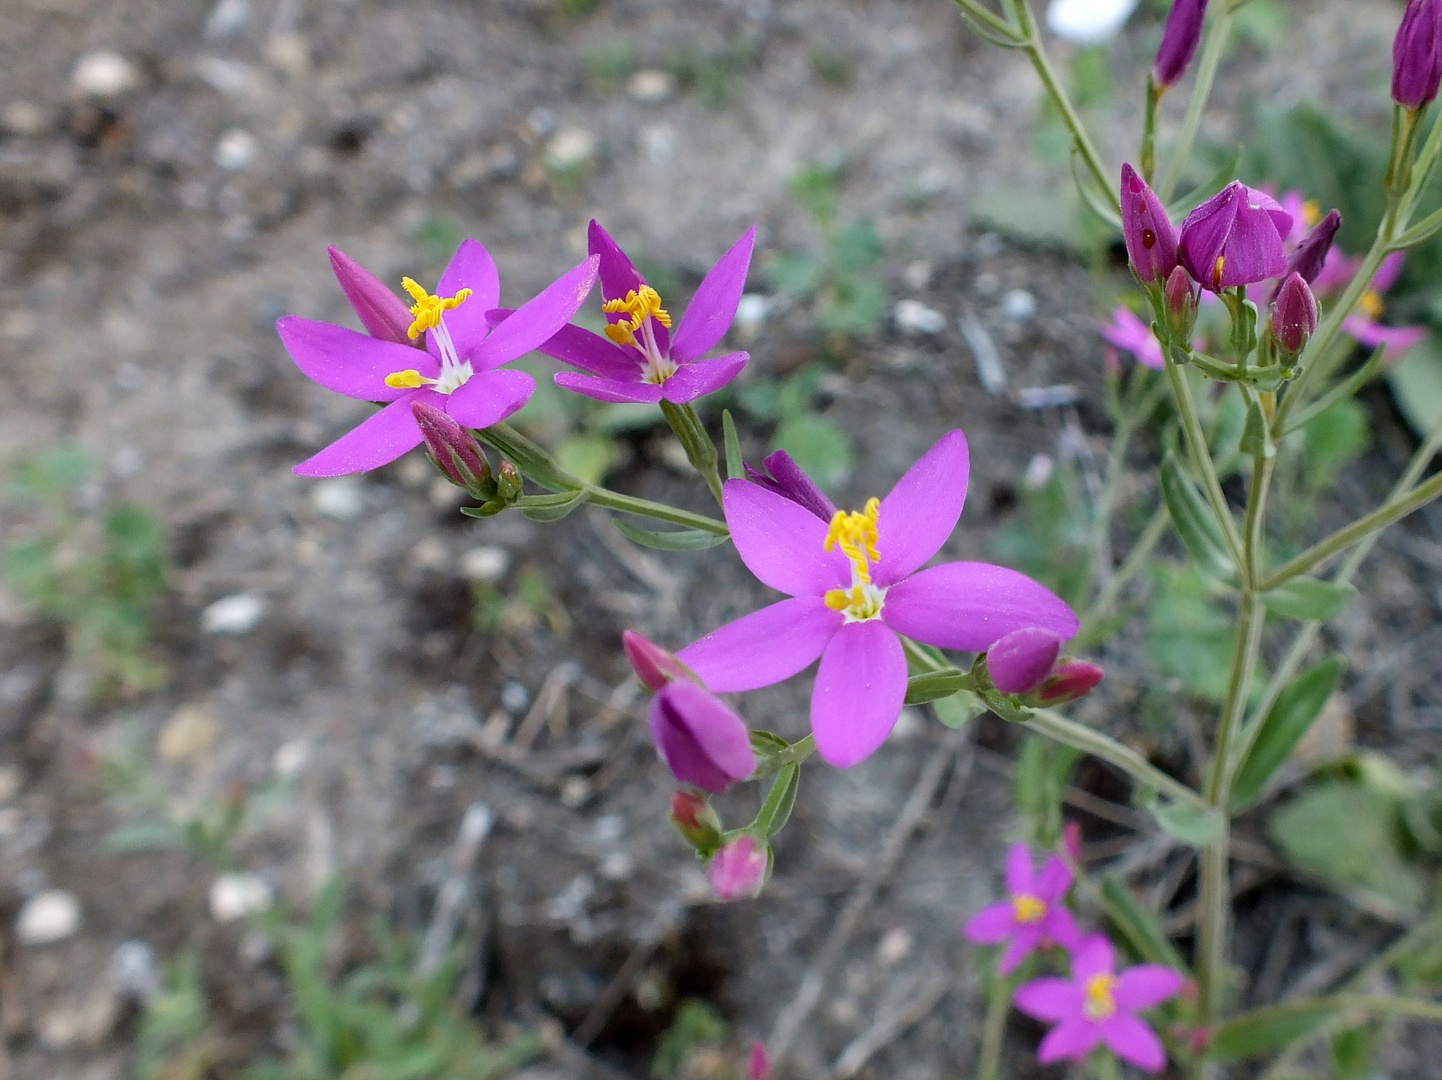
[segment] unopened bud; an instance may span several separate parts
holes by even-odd
[[[761,1041],[757,1040],[753,1044],[749,1055],[748,1066],[748,1080],[771,1080],[772,1076],[771,1064],[764,1045]]]
[[[694,848],[704,853],[714,852],[721,843],[721,822],[715,811],[706,800],[690,792],[678,791],[673,796],[671,810],[671,822],[683,838]]]
[[[1289,258],[1288,274],[1298,273],[1309,286],[1315,282],[1325,266],[1326,260],[1342,222],[1342,214],[1334,208],[1302,239]]]
[[[1062,639],[1051,631],[1037,627],[1028,627],[1013,632],[996,641],[986,652],[987,669],[996,688],[1005,694],[1026,694],[1041,686],[1051,672],[1060,653]]]
[[[1299,355],[1317,329],[1319,316],[1318,306],[1310,287],[1300,274],[1294,272],[1285,279],[1278,292],[1272,311],[1272,334],[1283,357],[1289,360]]]
[[[1168,276],[1165,289],[1168,331],[1174,343],[1189,343],[1197,317],[1199,302],[1200,288],[1181,265],[1176,265]]]
[[[1070,860],[1075,863],[1080,862],[1082,846],[1082,832],[1080,823],[1074,820],[1067,820],[1063,828],[1063,848]]]
[[[1123,164],[1120,200],[1125,244],[1132,268],[1144,285],[1166,279],[1178,262],[1178,235],[1161,201],[1130,164]]]
[[[1155,63],[1156,80],[1159,87],[1166,88],[1180,80],[1194,56],[1200,41],[1208,0],[1174,0]]]
[[[786,451],[778,450],[764,458],[762,470],[746,464],[745,471],[749,480],[800,505],[825,521],[830,522],[836,512],[835,506],[825,494],[796,463]]]
[[[1050,705],[1059,704],[1087,696],[1104,678],[1104,670],[1096,664],[1080,660],[1065,660],[1054,668],[1052,674],[1036,693],[1041,704]]]
[[[627,657],[635,673],[642,683],[654,691],[659,691],[674,679],[698,681],[695,675],[672,653],[655,644],[636,632],[628,629],[622,632],[622,641]]]
[[[512,503],[521,495],[523,488],[523,483],[521,475],[515,465],[508,461],[503,460],[497,471],[497,482],[498,494],[501,500],[507,503]]]
[[[686,680],[668,682],[652,700],[648,719],[653,740],[662,759],[676,779],[714,793],[723,792],[735,782],[750,777],[756,770],[756,758],[750,744],[749,731],[743,719],[717,698],[699,685]]]
[[[741,835],[725,842],[712,859],[708,868],[708,877],[718,898],[728,901],[758,896],[764,884],[770,859],[766,845],[749,835]]]
[[[1394,42],[1394,71],[1392,83],[1392,95],[1395,101],[1404,108],[1415,111],[1435,99],[1442,84],[1442,41],[1438,40],[1442,21],[1442,0],[1409,0]]]
[[[490,468],[478,443],[455,420],[442,410],[425,402],[412,402],[411,409],[420,429],[428,451],[437,466],[451,482],[480,498],[485,498],[492,478]]]

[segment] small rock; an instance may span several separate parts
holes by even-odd
[[[548,144],[545,153],[545,163],[548,169],[557,173],[572,173],[585,167],[595,155],[597,147],[595,136],[589,130],[578,128],[566,128],[557,131]]]
[[[213,634],[236,635],[247,633],[256,627],[264,615],[267,608],[266,600],[257,594],[242,593],[222,598],[212,603],[202,611],[200,620],[202,631]]]
[[[511,713],[518,714],[526,708],[530,700],[530,695],[525,685],[517,681],[512,680],[503,685],[500,695],[501,706]]]
[[[675,79],[667,72],[656,69],[643,69],[635,73],[628,82],[627,91],[633,99],[643,104],[656,104],[671,96],[675,89]]]
[[[173,765],[193,763],[203,758],[221,736],[221,726],[209,711],[197,705],[186,705],[177,710],[161,731],[157,743],[157,751],[162,760]]]
[[[82,93],[96,97],[107,98],[119,96],[135,88],[139,81],[136,67],[122,55],[110,50],[96,50],[80,57],[72,71],[71,78],[72,85]]]
[[[450,565],[450,553],[445,543],[437,537],[427,536],[415,544],[410,550],[409,561],[415,568],[428,571],[443,571]]]
[[[266,46],[266,58],[273,67],[294,79],[306,74],[310,63],[310,53],[308,42],[301,34],[292,33],[274,33],[268,38]]]
[[[947,320],[944,314],[918,301],[911,299],[902,299],[895,304],[893,315],[898,326],[903,332],[935,335],[946,329]]]
[[[634,861],[630,855],[624,851],[617,850],[606,853],[602,858],[598,868],[601,876],[610,881],[623,881],[630,877],[634,869]]]
[[[276,776],[281,779],[292,779],[300,775],[309,763],[311,751],[310,745],[306,740],[297,739],[285,742],[274,752],[272,765]]]
[[[46,129],[49,115],[39,106],[26,100],[17,100],[8,104],[0,114],[0,126],[6,133],[19,136],[32,136],[40,134]]]
[[[139,474],[144,467],[145,461],[144,453],[140,448],[132,446],[121,446],[115,452],[111,461],[111,469],[117,477],[128,478]]]
[[[557,114],[553,109],[543,106],[539,106],[531,111],[527,117],[527,125],[536,136],[543,137],[550,135],[556,128],[559,121]]]
[[[918,291],[925,288],[930,284],[934,270],[932,262],[925,260],[915,260],[907,265],[903,273],[903,278],[908,287]]]
[[[460,561],[461,574],[469,580],[491,583],[498,581],[505,575],[510,565],[510,554],[505,548],[487,545],[473,548],[464,553]]]
[[[118,945],[110,957],[110,978],[116,989],[123,995],[144,1003],[155,997],[162,988],[163,974],[154,949],[147,942],[140,940],[129,940]]]
[[[249,0],[218,0],[207,19],[204,30],[205,40],[216,41],[229,36],[239,29],[248,20],[250,13]]]
[[[52,1050],[65,1050],[83,1047],[97,1047],[109,1036],[120,1015],[119,996],[112,986],[101,984],[82,1000],[64,1005],[39,1017],[36,1023],[36,1033],[42,1045]]]
[[[258,142],[252,134],[243,129],[234,128],[225,132],[216,144],[213,156],[214,163],[224,169],[232,171],[243,170],[252,163],[258,151]]]
[[[365,493],[360,483],[351,477],[320,481],[313,486],[310,496],[312,508],[321,516],[340,522],[355,520],[364,513],[366,506]]]
[[[913,936],[906,928],[895,927],[884,935],[878,945],[876,952],[877,959],[882,965],[891,966],[906,958],[912,951],[914,941]]]
[[[37,946],[58,942],[72,936],[80,927],[81,911],[78,901],[72,893],[62,890],[53,889],[41,892],[29,898],[20,909],[16,924],[16,936],[22,945]]]
[[[24,779],[24,773],[18,765],[9,764],[0,766],[0,804],[8,803],[18,795],[23,785]]]
[[[215,57],[201,57],[195,63],[195,70],[200,79],[217,92],[228,95],[238,95],[256,90],[258,81],[255,71],[250,65],[235,59]]]
[[[1023,480],[1024,485],[1031,490],[1036,490],[1045,486],[1050,480],[1054,473],[1055,464],[1052,457],[1043,453],[1036,453],[1029,462]]]
[[[273,904],[273,890],[265,880],[254,874],[223,874],[215,880],[210,891],[210,906],[213,917],[220,922],[231,922],[241,918],[265,912]]]
[[[770,298],[762,294],[747,293],[742,295],[738,304],[734,321],[738,328],[745,330],[751,330],[763,323],[771,314],[772,303]]]
[[[1037,311],[1037,302],[1033,294],[1023,289],[1014,289],[1007,292],[1002,299],[1002,308],[1007,317],[1019,322],[1026,322],[1034,318]]]
[[[664,166],[670,163],[674,156],[675,144],[675,130],[668,124],[654,124],[642,127],[638,135],[641,148],[646,157],[653,165]]]

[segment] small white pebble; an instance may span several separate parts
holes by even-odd
[[[504,547],[487,545],[473,548],[463,554],[460,561],[461,575],[469,580],[492,583],[502,578],[510,567],[510,554]]]
[[[519,713],[526,708],[530,700],[530,694],[524,684],[513,680],[503,685],[500,695],[501,707],[514,714]]]
[[[0,113],[0,127],[10,134],[21,136],[33,136],[43,133],[48,121],[48,115],[40,106],[25,100],[17,100],[8,104]]]
[[[1019,322],[1029,321],[1035,316],[1037,309],[1037,302],[1033,294],[1023,289],[1014,289],[1007,292],[1002,298],[1002,308],[1007,317]]]
[[[918,301],[911,299],[903,299],[896,303],[893,313],[895,321],[901,330],[909,333],[938,334],[946,328],[947,320],[944,314]]]
[[[211,634],[238,635],[247,633],[256,627],[265,614],[267,604],[264,598],[256,594],[242,593],[222,598],[207,606],[201,613],[200,622],[203,631]]]
[[[567,128],[559,131],[552,137],[545,151],[545,162],[548,168],[558,172],[567,172],[584,166],[594,157],[597,148],[595,136],[589,131],[581,128]]]
[[[249,0],[218,0],[207,19],[204,30],[204,35],[207,40],[217,40],[227,37],[244,25],[250,14]]]
[[[926,260],[917,260],[908,264],[904,271],[903,278],[908,287],[914,290],[920,290],[929,285],[933,274],[933,264]]]
[[[317,514],[332,520],[343,522],[354,520],[364,513],[366,506],[365,493],[360,482],[352,478],[339,478],[318,482],[313,486],[310,496],[311,505]]]
[[[252,163],[259,149],[256,137],[244,129],[234,128],[225,132],[217,142],[213,156],[216,165],[226,170],[235,171],[244,169]]]
[[[656,104],[671,96],[675,88],[675,79],[668,73],[658,69],[643,69],[635,73],[628,82],[627,92],[633,99],[643,104]]]
[[[22,945],[37,946],[58,942],[72,936],[81,926],[81,908],[74,894],[61,890],[47,890],[30,897],[21,908],[16,922],[16,935]]]
[[[740,298],[735,317],[735,321],[741,328],[750,328],[759,325],[769,317],[772,305],[769,297],[756,293],[746,293]]]
[[[272,765],[276,776],[281,779],[292,779],[300,775],[309,763],[311,751],[310,743],[303,739],[296,739],[285,742],[274,752]]]
[[[634,868],[634,861],[628,853],[618,850],[607,853],[601,860],[598,868],[601,876],[608,880],[615,881],[621,881],[627,879],[631,874]]]
[[[137,70],[131,62],[116,52],[109,50],[96,50],[80,57],[72,71],[71,78],[72,85],[82,93],[101,98],[115,97],[134,89],[139,80]]]
[[[906,928],[896,927],[888,931],[879,942],[876,953],[878,959],[883,965],[891,966],[906,958],[911,953],[913,945],[913,936]]]
[[[163,974],[154,949],[145,941],[134,939],[121,943],[111,955],[109,967],[111,979],[119,993],[144,1002],[150,1000],[160,993],[163,982]]]
[[[215,880],[210,891],[210,906],[213,917],[219,922],[229,922],[268,910],[273,902],[273,892],[269,884],[255,874],[223,874]]]
[[[1033,456],[1029,462],[1024,477],[1024,483],[1027,488],[1035,490],[1045,486],[1050,480],[1054,471],[1054,462],[1051,456],[1043,453],[1038,453]]]

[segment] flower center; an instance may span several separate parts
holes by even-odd
[[[886,590],[872,584],[871,564],[880,561],[878,524],[880,501],[873,497],[866,503],[863,511],[837,511],[832,518],[824,543],[824,549],[829,552],[839,546],[851,564],[852,582],[850,587],[829,590],[824,596],[829,608],[845,613],[847,622],[867,621],[879,617],[883,607]]]
[[[469,380],[474,372],[471,363],[459,359],[454,342],[444,321],[444,313],[457,307],[472,295],[472,289],[464,288],[451,297],[430,294],[410,277],[402,279],[403,286],[416,302],[410,309],[414,321],[407,331],[413,341],[423,332],[429,333],[438,346],[441,356],[441,369],[437,379],[423,377],[416,369],[406,369],[389,374],[384,381],[388,387],[403,389],[413,389],[428,385],[437,392],[449,395]]]
[[[1023,894],[1015,897],[1013,901],[1014,915],[1018,923],[1029,925],[1040,922],[1045,916],[1048,910],[1046,902],[1033,895]]]
[[[658,386],[675,374],[678,365],[663,353],[656,339],[653,320],[669,330],[672,324],[671,315],[663,308],[660,294],[648,285],[642,285],[640,289],[629,291],[625,297],[607,301],[603,306],[603,311],[608,314],[624,313],[631,318],[606,325],[605,334],[610,340],[623,347],[634,347],[640,354],[642,382]]]
[[[1117,1009],[1113,993],[1117,978],[1108,972],[1092,976],[1086,983],[1082,1012],[1085,1018],[1094,1022],[1105,1020],[1114,1015]]]
[[[1367,289],[1358,302],[1358,309],[1371,319],[1376,320],[1380,318],[1383,312],[1384,306],[1381,296],[1375,289]]]

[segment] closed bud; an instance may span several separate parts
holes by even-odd
[[[501,500],[507,503],[512,503],[521,495],[523,488],[522,476],[512,462],[503,460],[498,468],[497,482],[498,494]]]
[[[826,495],[796,463],[786,451],[778,450],[764,458],[762,470],[746,464],[745,471],[749,480],[803,507],[825,521],[830,522],[836,512],[836,507]]]
[[[725,901],[756,897],[764,885],[770,860],[769,850],[765,844],[750,835],[741,835],[725,842],[713,857],[708,868],[708,877],[718,898]]]
[[[692,847],[703,853],[714,852],[721,842],[721,822],[715,811],[706,800],[690,792],[678,791],[673,795],[670,818],[675,828]]]
[[[423,402],[413,402],[411,408],[422,434],[426,446],[436,465],[452,483],[465,489],[476,497],[485,498],[492,478],[490,468],[478,443],[452,418],[442,410]]]
[[[772,1080],[772,1071],[771,1064],[764,1045],[761,1041],[757,1040],[753,1044],[749,1055],[748,1066],[748,1080]]]
[[[1168,331],[1173,342],[1180,344],[1189,343],[1198,313],[1200,290],[1183,266],[1175,266],[1167,279],[1165,289]]]
[[[409,338],[408,331],[414,320],[407,305],[396,294],[373,275],[340,250],[332,246],[328,248],[329,258],[337,280],[364,327],[374,337],[406,345],[418,345]]]
[[[1025,694],[1040,687],[1051,673],[1060,653],[1062,639],[1052,632],[1036,626],[1015,631],[998,640],[986,652],[987,669],[996,688],[1005,694]]]
[[[1161,201],[1130,164],[1123,164],[1120,196],[1125,245],[1132,268],[1143,283],[1148,284],[1166,279],[1178,262],[1178,236]]]
[[[1081,859],[1082,845],[1082,832],[1080,823],[1074,820],[1067,820],[1063,829],[1063,849],[1070,860],[1075,863],[1079,863]]]
[[[1054,668],[1050,676],[1037,692],[1037,697],[1041,704],[1048,705],[1060,704],[1086,696],[1101,682],[1104,676],[1104,670],[1096,664],[1080,660],[1064,660]]]
[[[1319,315],[1317,302],[1310,287],[1300,274],[1294,272],[1284,280],[1273,303],[1272,318],[1272,334],[1283,357],[1292,360],[1302,351],[1317,328]]]
[[[674,655],[632,630],[625,630],[622,635],[623,646],[629,661],[637,677],[653,691],[659,691],[675,678],[697,681],[696,676]]]
[[[1409,110],[1416,111],[1437,97],[1442,76],[1442,0],[1409,0],[1395,39],[1393,48],[1394,64],[1392,95],[1397,104]]]
[[[1321,273],[1342,221],[1342,216],[1337,209],[1333,209],[1303,238],[1290,256],[1287,269],[1289,275],[1296,272],[1309,285],[1313,284]]]
[[[1159,87],[1165,89],[1180,80],[1195,55],[1201,36],[1208,0],[1174,0],[1155,63],[1156,80]]]
[[[1180,232],[1179,257],[1181,263],[1202,287],[1214,293],[1284,275],[1288,261],[1283,238],[1291,232],[1292,217],[1275,200],[1263,192],[1233,181],[1219,193],[1196,208],[1186,219]]]
[[[675,779],[713,793],[723,792],[735,782],[749,777],[756,771],[756,758],[750,744],[750,735],[744,720],[708,691],[693,682],[681,680],[669,682],[659,690],[652,702],[648,717],[652,738],[660,755]]]

